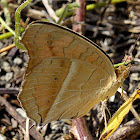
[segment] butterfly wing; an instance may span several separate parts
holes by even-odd
[[[28,51],[29,57],[29,61],[25,76],[25,79],[21,93],[19,95],[19,99],[23,107],[26,111],[28,116],[34,120],[38,123],[41,121],[47,123],[53,120],[65,118],[75,118],[80,117],[84,115],[96,104],[111,94],[114,94],[115,90],[107,93],[108,90],[116,80],[116,75],[111,61],[107,55],[95,44],[86,38],[70,30],[51,23],[41,22],[33,22],[27,29],[22,39],[22,43],[23,42]]]

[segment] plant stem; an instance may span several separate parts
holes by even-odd
[[[21,44],[19,40],[20,40],[19,36],[20,38],[20,27],[21,29],[20,24],[20,14],[21,10],[25,8],[29,3],[31,3],[32,0],[28,0],[26,1],[17,8],[15,15],[15,45],[20,49],[26,50],[25,49],[25,48],[23,44]]]
[[[8,32],[0,35],[0,40],[2,40],[10,37],[14,35],[10,32]],[[23,28],[22,27],[20,33],[24,32],[26,30]]]
[[[86,121],[85,121],[84,117],[80,118],[75,119],[77,120],[72,120],[72,127],[70,131],[74,136],[76,138],[79,140],[93,140],[93,139],[87,127]]]
[[[84,34],[85,30],[85,22],[86,8],[86,1],[84,0],[76,0],[76,2],[80,4],[80,7],[75,10],[74,22],[73,26],[73,30],[81,34]]]
[[[15,32],[6,24],[4,20],[0,17],[0,21],[2,25],[14,35],[15,35]]]
[[[57,23],[58,24],[60,24],[62,20],[66,17],[69,12],[72,13],[70,11],[74,8],[78,8],[79,6],[79,4],[77,3],[73,3],[71,4],[67,4],[62,12],[62,13]]]
[[[114,68],[116,68],[122,65],[127,65],[131,62],[121,62],[123,63],[114,64]]]
[[[56,11],[56,14],[59,18],[65,9],[65,7],[63,7],[61,8]],[[69,5],[69,6],[70,9],[74,9],[80,6],[75,2],[70,4]],[[73,10],[72,10],[68,12],[67,11],[66,17],[71,16],[73,14]]]
[[[94,4],[90,4],[86,6],[86,10],[88,11],[93,10],[97,8],[104,7],[108,2],[107,0],[106,2],[102,2]],[[111,4],[115,4],[127,1],[132,1],[130,0],[112,0],[111,3]],[[61,8],[56,11],[56,14],[59,18],[64,10],[64,7]],[[66,16],[67,17],[72,15],[73,13],[73,11],[69,12],[68,12]],[[70,3],[71,7],[73,7],[77,4],[76,3],[72,3],[71,5]]]

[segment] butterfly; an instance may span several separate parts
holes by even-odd
[[[93,42],[87,38],[67,28],[54,24],[46,22],[38,21],[30,24],[27,28],[23,36],[21,41],[28,50],[29,59],[28,66],[26,70],[22,87],[20,94],[18,96],[22,106],[26,112],[28,117],[34,120],[38,124],[40,123],[45,124],[58,119],[64,119],[68,118],[73,119],[81,117],[88,113],[96,104],[105,99],[113,95],[124,80],[123,76],[118,79],[114,68],[110,58],[100,47]]]

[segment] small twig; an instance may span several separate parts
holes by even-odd
[[[17,120],[18,123],[25,129],[26,128],[25,123],[25,119],[19,114],[17,112],[12,106],[13,105],[10,105],[1,95],[0,98],[0,104],[5,106],[5,108],[7,112],[8,113],[16,120]],[[36,140],[43,140],[42,136],[36,131],[35,127],[32,127],[30,130],[30,135]]]
[[[15,47],[15,44],[12,44],[10,45],[5,48],[0,49],[0,53],[2,53],[9,50],[14,47]]]
[[[28,17],[32,18],[36,20],[40,20],[44,18],[45,18],[45,14],[41,11],[34,9],[28,9],[26,14],[26,12],[24,13],[23,14],[27,17]]]
[[[57,22],[59,19],[56,15],[54,11],[51,7],[48,2],[48,0],[42,0],[42,2],[44,5],[50,16]]]
[[[45,10],[42,10],[42,12],[46,17],[49,22],[54,23],[56,23],[54,21]]]
[[[121,48],[122,49],[128,45],[134,44],[135,43],[135,39],[131,39],[126,42],[119,44],[115,45],[115,49],[117,49]]]
[[[4,88],[0,88],[0,94],[18,94],[19,92],[19,90],[18,89],[8,88],[10,89]]]

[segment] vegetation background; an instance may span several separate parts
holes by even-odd
[[[98,0],[87,0],[86,2],[87,8],[84,14],[86,15],[83,22],[78,21],[74,18],[75,14],[70,15],[63,20],[67,21],[71,16],[72,22],[69,21],[68,24],[65,22],[69,28],[72,28],[75,23],[80,23],[83,28],[82,33],[88,38],[95,42],[109,55],[112,60],[114,64],[120,63],[126,54],[132,52],[133,59],[129,77],[125,80],[124,85],[124,89],[129,96],[137,89],[140,81],[140,35],[139,37],[140,29],[140,0],[114,0],[110,1]],[[0,3],[0,72],[0,139],[2,140],[11,139],[16,140],[23,139],[25,131],[24,129],[25,125],[25,119],[18,114],[22,111],[19,101],[17,99],[17,95],[19,92],[23,78],[24,72],[27,66],[28,58],[27,52],[22,50],[15,47],[14,42],[14,37],[10,31],[6,29],[2,21],[4,21],[11,29],[15,30],[15,14],[16,8],[24,1],[20,0],[1,0]],[[61,138],[64,134],[68,134],[71,127],[71,120],[62,120],[58,121],[54,121],[43,128],[39,130],[45,140],[53,140]],[[22,11],[21,18],[21,25],[24,29],[31,21],[46,19],[46,16],[42,10],[47,10],[41,0],[35,0]],[[118,128],[118,132],[112,134],[118,136],[122,139],[140,139],[140,126],[130,111],[124,119],[120,127],[127,129]],[[87,122],[87,125],[90,131],[93,138],[98,139],[104,127],[104,121],[100,103],[92,109],[85,117]],[[118,92],[107,102],[107,106],[111,114],[113,115],[124,101],[123,100]],[[56,13],[58,17],[60,16],[59,9],[63,7],[68,3],[75,2],[71,0],[48,0],[49,4]],[[36,131],[33,127],[30,131],[31,139],[41,139]],[[140,98],[133,103],[133,106],[140,115]],[[7,47],[10,47],[5,51],[2,50]],[[116,139],[116,137],[112,137],[111,140]],[[109,115],[107,115],[107,119],[109,119]]]

